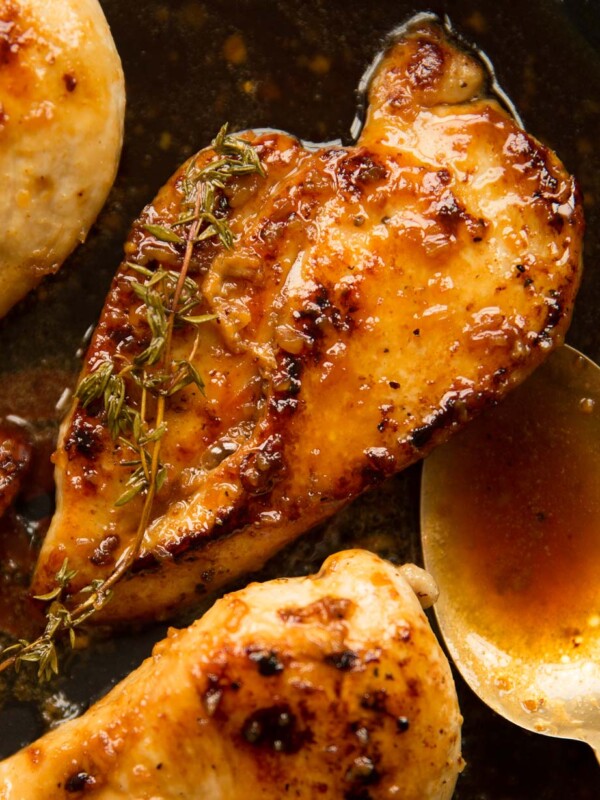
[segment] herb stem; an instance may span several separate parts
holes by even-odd
[[[162,439],[157,439],[153,444],[150,468],[148,473],[145,451],[142,447],[142,461],[145,472],[148,476],[148,487],[134,540],[121,555],[112,573],[103,583],[96,594],[87,599],[72,612],[72,620],[75,622],[81,613],[85,613],[92,606],[97,610],[101,609],[108,598],[111,589],[131,567],[141,550],[143,539],[149,524],[156,492],[156,477],[159,467],[159,459]],[[197,218],[189,231],[183,263],[172,301],[172,311],[177,309],[192,258],[194,243],[201,221]],[[175,313],[170,313],[168,321],[166,344],[163,359],[167,368],[172,359],[172,343]],[[157,399],[156,418],[155,427],[159,428],[164,422],[166,407],[166,397],[160,394]],[[140,407],[140,414],[143,422],[145,422],[148,395],[147,389],[143,386]],[[195,207],[195,215],[199,215],[202,196],[199,191]]]
[[[143,425],[146,421],[147,394],[148,394],[145,384],[146,376],[147,374],[145,369],[143,372],[143,378],[142,391],[140,405],[140,412],[141,424]],[[151,472],[148,467],[148,462],[146,450],[143,446],[140,450],[140,459],[141,463],[147,483],[150,484],[151,480]]]
[[[177,309],[188,272],[193,252],[194,244],[197,235],[201,224],[201,220],[199,216],[201,205],[204,197],[203,186],[197,196],[194,207],[194,220],[190,228],[186,243],[186,247],[181,270],[176,286],[173,298],[172,309]],[[166,345],[166,350],[169,360],[171,356],[172,340],[175,316],[174,312],[170,316],[167,330]]]

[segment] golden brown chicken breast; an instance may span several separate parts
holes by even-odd
[[[330,557],[316,576],[254,584],[221,600],[198,622],[155,646],[154,655],[79,719],[66,723],[0,765],[0,800],[58,800],[62,798],[161,800],[257,800],[261,798],[401,798],[405,800],[449,800],[460,768],[460,714],[449,666],[403,571],[364,551],[350,551]]]
[[[0,217],[3,221],[0,242],[0,318],[47,274],[56,271],[78,242],[83,241],[105,200],[115,176],[122,142],[125,95],[121,64],[98,0],[0,0]]]
[[[204,391],[192,384],[166,399],[161,438],[159,487],[139,556],[101,615],[105,621],[165,616],[202,593],[263,564],[278,549],[375,482],[416,461],[485,406],[499,400],[534,369],[564,336],[578,285],[583,221],[576,185],[554,154],[522,130],[488,91],[487,76],[480,63],[430,23],[421,23],[394,42],[372,73],[365,124],[355,146],[308,147],[282,132],[245,133],[259,157],[264,174],[239,175],[215,192],[213,222],[195,238],[185,291],[192,302],[191,319],[216,314],[198,328],[181,312],[173,329],[171,365],[185,384],[184,359],[190,359],[205,381]],[[66,556],[77,575],[70,584],[73,592],[108,574],[134,540],[145,493],[116,506],[132,482],[132,449],[122,434],[123,401],[129,404],[128,424],[141,442],[139,414],[153,413],[157,400],[140,403],[141,384],[167,396],[172,386],[149,360],[162,347],[159,285],[167,296],[183,265],[190,196],[201,192],[193,178],[218,173],[223,146],[203,151],[175,174],[134,226],[82,371],[111,395],[110,407],[85,392],[66,420],[56,458],[59,508],[42,549],[34,581],[36,593],[49,591]]]

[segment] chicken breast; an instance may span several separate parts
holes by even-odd
[[[122,142],[125,96],[121,64],[98,0],[0,0],[0,209],[2,236],[0,240],[0,318],[45,275],[56,271],[78,242],[83,241],[105,200],[115,176]]]
[[[56,800],[81,796],[106,800],[126,799],[253,800],[260,798],[401,798],[405,800],[448,800],[462,765],[460,754],[460,715],[450,669],[404,572],[366,551],[349,551],[331,556],[316,576],[253,584],[218,601],[206,615],[185,631],[173,631],[146,662],[78,720],[68,722],[0,765],[0,799],[5,800]],[[409,567],[410,574],[422,581],[423,571]]]
[[[242,176],[220,193],[220,213],[226,214],[235,240],[229,252],[213,238],[196,243],[189,275],[201,291],[202,305],[193,313],[215,313],[219,318],[200,327],[194,362],[206,382],[205,393],[190,385],[167,405],[161,452],[166,474],[137,560],[98,619],[117,621],[166,616],[205,592],[263,564],[277,550],[374,483],[416,461],[525,378],[564,337],[578,284],[583,220],[576,185],[554,154],[522,130],[488,90],[486,70],[432,23],[420,23],[399,37],[372,71],[365,124],[355,146],[308,147],[288,135],[274,131],[244,134],[259,154],[266,176]],[[127,449],[111,437],[103,407],[76,403],[66,420],[56,458],[58,510],[41,552],[34,581],[35,593],[48,593],[66,556],[77,575],[70,585],[73,593],[109,572],[133,539],[141,513],[142,497],[116,508],[130,474]],[[177,172],[136,222],[85,361],[84,377],[103,362],[121,369],[149,344],[149,329],[132,282],[140,268],[181,270],[184,245],[156,233],[176,223],[183,209],[189,170],[200,170],[217,156],[208,148]],[[187,357],[197,332],[183,325],[174,332],[175,359]],[[129,402],[136,404],[136,386],[128,381]]]
[[[0,518],[13,502],[19,491],[24,476],[30,464],[32,453],[32,447],[24,432],[14,426],[10,426],[0,420]]]

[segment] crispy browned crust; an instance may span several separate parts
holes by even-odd
[[[153,656],[78,719],[66,723],[0,764],[0,799],[5,800],[61,800],[84,797],[105,800],[201,798],[211,800],[347,798],[379,800],[396,796],[406,800],[449,800],[460,768],[460,715],[450,667],[411,588],[396,567],[365,551],[350,551],[331,556],[317,576],[253,584],[218,601],[208,613],[186,630],[176,631],[155,647]]]
[[[197,364],[207,383],[206,398],[189,389],[170,407],[163,456],[170,470],[142,551],[131,575],[119,585],[103,617],[114,620],[165,616],[205,591],[259,566],[281,547],[372,484],[411,464],[524,379],[565,336],[579,280],[583,221],[577,186],[554,154],[518,127],[496,100],[486,95],[486,77],[480,64],[448,40],[439,28],[428,23],[400,38],[385,55],[372,78],[366,122],[356,146],[310,149],[283,133],[245,134],[259,151],[267,177],[244,179],[228,193],[226,207],[237,242],[233,255],[208,242],[197,247],[192,269],[207,305],[220,319],[204,326]],[[66,554],[78,574],[73,590],[108,571],[131,538],[141,509],[138,502],[114,509],[127,476],[100,409],[75,407],[67,420],[56,459],[60,493],[59,510],[43,547],[34,582],[36,592],[47,591]],[[85,362],[84,374],[100,359],[139,352],[149,337],[126,279],[126,264],[117,273]],[[168,224],[180,213],[182,167],[135,223],[125,249],[129,262],[180,267],[182,247],[157,241],[143,228],[148,222]],[[223,458],[223,441],[238,449]],[[214,154],[206,149],[198,158],[209,160]]]

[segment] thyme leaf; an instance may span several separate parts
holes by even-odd
[[[75,392],[75,396],[80,400],[83,408],[87,408],[93,401],[98,399],[103,396],[113,371],[113,366],[112,362],[106,361],[101,361],[95,365],[93,369],[79,384]]]

